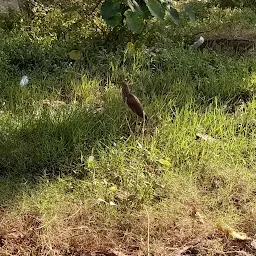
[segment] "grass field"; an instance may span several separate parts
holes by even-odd
[[[0,195],[0,255],[94,255],[154,255],[255,255],[256,251],[251,244],[251,240],[241,241],[224,234],[216,227],[227,225],[253,239],[256,233],[256,174],[255,170],[256,128],[256,62],[254,54],[226,49],[213,50],[209,49],[192,50],[187,44],[188,38],[199,31],[208,31],[206,38],[229,36],[233,38],[237,36],[255,39],[256,13],[249,9],[223,10],[198,6],[198,20],[193,24],[184,18],[182,27],[175,27],[170,20],[150,24],[145,34],[138,39],[140,46],[135,49],[125,44],[111,47],[92,37],[93,32],[85,27],[69,32],[68,22],[64,23],[66,37],[58,38],[59,20],[63,18],[58,12],[46,15],[42,22],[56,21],[56,27],[37,23],[41,19],[26,21],[19,19],[0,31]],[[126,77],[132,84],[132,92],[141,99],[149,120],[144,124],[131,114],[122,101],[120,88],[117,82],[120,77]],[[74,49],[81,51],[83,57],[76,61],[70,60],[68,53]],[[29,76],[29,83],[23,87],[18,86],[23,74]]]

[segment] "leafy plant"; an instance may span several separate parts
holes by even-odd
[[[179,25],[181,22],[180,18],[179,13],[172,5],[170,1],[150,0],[104,0],[101,7],[101,13],[102,17],[109,26],[114,27],[126,23],[127,27],[134,33],[141,33],[147,21],[155,17],[158,20],[163,20],[167,11],[171,18],[176,25]],[[195,21],[195,14],[193,8],[187,4],[184,4],[184,10],[186,14],[190,17],[191,21]]]
[[[27,0],[27,6],[23,8],[30,18],[31,18],[36,22],[40,24],[40,21],[49,19],[49,27],[54,26],[54,30],[58,29],[58,37],[63,37],[67,30],[71,29],[72,30],[76,29],[76,27],[81,28],[81,21],[89,23],[98,29],[101,22],[97,19],[100,12],[103,19],[108,26],[114,28],[118,27],[120,28],[125,26],[134,33],[140,34],[143,30],[148,21],[153,19],[162,20],[165,18],[166,13],[168,13],[170,17],[176,25],[180,25],[181,21],[179,12],[174,7],[170,0],[99,0],[95,2],[91,0],[84,0],[80,1],[72,0],[65,1],[55,0],[51,0],[43,1]],[[189,16],[191,21],[195,21],[195,14],[193,6],[189,3],[184,3],[182,6],[182,12]],[[51,17],[55,15],[55,20],[52,24]],[[98,6],[102,6],[99,11]],[[67,20],[68,21],[63,23],[63,20]]]

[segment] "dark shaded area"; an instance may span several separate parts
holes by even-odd
[[[10,129],[8,134],[2,132],[0,142],[1,146],[4,150],[0,151],[0,168],[2,174],[15,175],[41,176],[45,170],[56,175],[65,174],[65,169],[61,171],[63,165],[72,166],[72,163],[79,161],[81,153],[90,155],[92,149],[97,146],[102,145],[106,147],[121,137],[127,128],[122,125],[123,123],[122,107],[120,107],[121,100],[117,102],[113,101],[109,101],[102,114],[96,112],[94,109],[90,110],[86,107],[81,106],[79,109],[66,115],[61,114],[62,109],[59,116],[53,117],[50,116],[50,111],[45,110],[41,117],[35,120],[33,116],[24,123],[22,128],[10,131]],[[113,111],[118,105],[120,110]],[[72,174],[69,169],[66,174]],[[86,165],[86,162],[81,162],[82,165]],[[114,124],[111,120],[115,120]]]

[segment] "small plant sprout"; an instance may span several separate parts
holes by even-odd
[[[87,163],[88,167],[88,168],[92,168],[94,165],[95,161],[94,160],[94,156],[90,156],[88,159]]]

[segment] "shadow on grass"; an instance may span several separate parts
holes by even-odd
[[[23,183],[34,184],[43,176],[53,179],[57,177],[67,175],[85,179],[89,171],[87,162],[89,157],[92,153],[97,157],[97,148],[106,149],[128,132],[123,111],[122,102],[119,95],[115,95],[101,108],[92,108],[79,104],[79,106],[71,106],[65,105],[53,115],[51,109],[43,109],[41,115],[37,118],[34,116],[28,116],[23,122],[19,128],[12,128],[4,130],[0,133],[0,168],[1,172],[0,179],[1,200],[0,204],[6,204],[6,198],[10,199],[17,194],[19,189]]]

